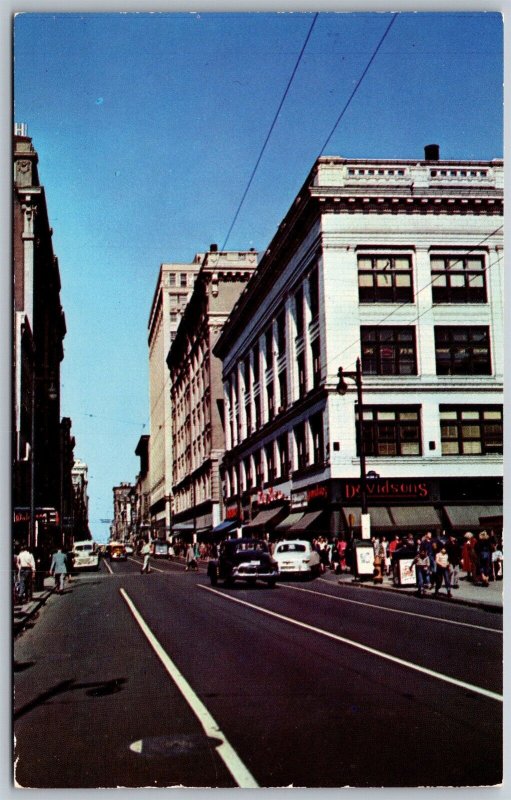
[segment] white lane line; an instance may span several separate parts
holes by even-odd
[[[125,590],[121,588],[120,592],[135,619],[168,673],[188,703],[201,725],[206,735],[221,740],[221,744],[215,748],[235,781],[240,788],[259,788],[258,784],[241,760],[220,729],[217,723],[163,648],[146,623]]]
[[[164,570],[160,568],[154,567],[151,563],[150,567],[150,571],[159,572],[168,572],[168,570]],[[137,564],[137,566],[141,567],[143,563],[143,561],[139,561],[136,559],[130,556],[128,560],[133,562],[133,563]]]
[[[420,613],[401,610],[341,597],[318,591],[305,589],[301,587],[287,585],[280,582],[278,587],[321,596],[341,602],[350,603],[402,615],[406,615],[434,621],[441,623],[478,629],[502,635],[503,631],[499,629],[458,621],[446,619]]]
[[[114,575],[113,571],[108,563],[109,562],[104,561],[104,563],[108,570],[110,574]]]
[[[384,652],[311,625],[223,593],[204,584],[196,584],[199,588],[217,595],[225,599],[251,608],[259,612],[313,632],[384,659],[429,676],[471,691],[497,701],[503,702],[503,696],[486,689],[462,681],[399,658]]]

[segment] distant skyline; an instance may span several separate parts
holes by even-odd
[[[39,157],[39,175],[46,192],[54,249],[59,261],[67,329],[62,376],[62,415],[72,418],[76,457],[88,463],[91,531],[101,542],[108,537],[108,525],[100,521],[113,517],[112,486],[135,479],[140,463],[134,452],[140,436],[149,433],[147,322],[161,262],[188,262],[212,243],[222,246],[312,22],[312,13],[177,13],[30,13],[17,16],[14,28],[14,120],[26,123]],[[503,31],[500,13],[400,13],[323,154],[349,157],[423,159],[425,144],[439,143],[441,158],[486,160],[503,157]],[[225,248],[265,250],[301,186],[390,21],[391,13],[325,13],[320,13],[246,199]]]

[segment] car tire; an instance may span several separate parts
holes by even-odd
[[[272,588],[271,589],[275,588],[277,578],[273,578],[267,581],[268,588]]]
[[[213,570],[209,572],[210,582],[212,586],[216,586],[218,582],[218,576],[216,570]]]

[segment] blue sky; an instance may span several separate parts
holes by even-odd
[[[62,301],[68,325],[62,374],[63,389],[62,414],[71,417],[77,444],[74,454],[89,464],[91,529],[98,540],[107,538],[109,526],[99,521],[112,518],[112,487],[123,480],[134,481],[140,465],[134,451],[140,435],[149,433],[147,323],[160,263],[167,261],[187,261],[214,242],[222,246],[313,19],[312,13],[176,13],[112,13],[27,13],[16,17],[14,35],[14,120],[26,123],[39,157],[40,178],[45,187],[62,281]],[[399,15],[324,153],[349,157],[422,158],[424,144],[439,143],[442,158],[489,159],[503,156],[503,84],[502,21],[499,13],[403,13]],[[327,13],[320,14],[245,202],[227,243],[227,248],[264,250],[304,181],[392,17],[387,13]]]

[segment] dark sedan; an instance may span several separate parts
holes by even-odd
[[[271,588],[275,585],[278,575],[278,565],[269,552],[267,543],[261,540],[250,538],[227,539],[220,545],[219,556],[208,563],[208,575],[212,585],[216,585],[219,579],[224,580],[226,585],[233,585],[236,580],[242,580],[252,585],[258,580],[265,581]]]

